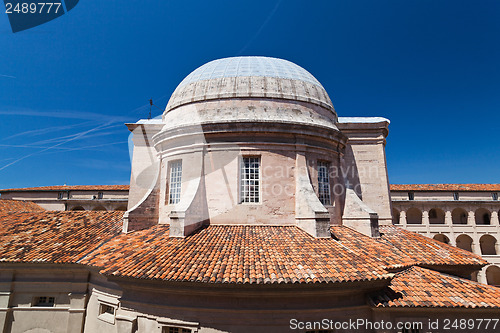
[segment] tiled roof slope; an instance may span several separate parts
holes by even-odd
[[[129,191],[129,185],[70,185],[72,186],[64,185],[59,186],[50,186],[36,187],[18,188],[4,189],[0,189],[0,192],[16,192],[39,191],[125,191]]]
[[[455,191],[500,191],[500,184],[390,184],[390,191]]]
[[[0,262],[40,262],[63,263],[74,263],[112,237],[118,235],[121,231],[123,212],[104,212],[100,211],[70,212],[55,212],[51,211],[38,213],[16,213],[0,216]]]
[[[472,265],[483,266],[489,264],[479,256],[458,248],[432,239],[411,231],[397,227],[396,226],[380,226],[380,231],[382,234],[381,242],[389,243],[416,262],[420,265],[428,266],[443,265]]]
[[[385,269],[398,269],[418,264],[418,261],[401,251],[388,242],[382,239],[374,239],[345,226],[333,226],[331,229],[334,239],[335,238],[345,247],[365,257],[372,257]]]
[[[30,201],[11,200],[5,199],[0,199],[0,215],[5,214],[17,212],[41,212],[45,210],[37,204]]]
[[[102,273],[117,276],[174,281],[182,281],[216,283],[246,283],[250,284],[275,283],[324,283],[350,281],[386,279],[390,277],[377,260],[358,251],[353,250],[333,239],[316,239],[297,227],[293,226],[245,226],[211,225],[186,238],[169,238],[169,225],[158,225],[151,228],[119,236],[92,253],[82,263],[103,267]]]
[[[379,307],[435,307],[446,308],[450,307],[473,308],[500,308],[500,288],[482,284],[419,267],[413,267],[409,269],[397,274],[391,282],[390,286],[383,291],[372,295],[371,300],[372,305]]]
[[[390,275],[388,271],[397,270],[415,265],[429,266],[438,265],[463,265],[482,266],[487,262],[475,255],[400,228],[389,226],[381,226],[383,236],[379,239],[365,236],[345,226],[332,227],[332,238],[318,240],[296,226],[250,226],[211,225],[186,238],[169,238],[169,225],[157,225],[147,229],[125,234],[121,234],[123,212],[75,212],[16,213],[0,216],[0,262],[37,262],[78,263],[100,267],[103,274],[144,279],[217,283],[243,283],[254,284],[277,283],[321,283],[389,279]]]

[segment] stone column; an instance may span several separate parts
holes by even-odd
[[[479,247],[478,241],[477,243],[474,239],[471,244],[471,248],[473,253],[475,254],[482,255],[481,252],[480,245]]]
[[[445,223],[446,225],[450,225],[450,227],[453,223],[452,222],[452,212],[448,210],[445,213]]]
[[[495,244],[495,251],[496,255],[500,255],[500,244],[498,239]]]
[[[477,273],[477,282],[484,284],[487,284],[486,277],[485,279],[485,274],[483,274],[483,270],[482,270]]]
[[[404,227],[406,227],[407,223],[406,216],[406,211],[402,210],[400,213],[399,224],[403,226]]]
[[[499,225],[499,221],[498,212],[496,211],[492,211],[491,216],[491,225]],[[497,253],[498,255],[498,250]]]
[[[475,223],[475,214],[473,210],[472,210],[468,212],[468,220],[467,224],[470,225],[474,225]]]
[[[422,213],[422,224],[427,225],[431,224],[429,222],[429,214],[428,210],[424,210]]]

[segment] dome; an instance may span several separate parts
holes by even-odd
[[[172,95],[166,108],[167,112],[181,105],[199,101],[230,98],[260,98],[283,99],[317,104],[334,112],[332,103],[324,88],[316,78],[303,68],[289,61],[281,59],[266,57],[250,56],[252,57],[234,57],[215,60],[205,64],[190,73],[178,86]]]

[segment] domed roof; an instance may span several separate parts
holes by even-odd
[[[183,104],[208,100],[228,98],[271,98],[286,99],[314,103],[334,111],[330,98],[323,87],[315,77],[303,68],[289,61],[281,59],[266,57],[250,56],[252,57],[234,57],[215,60],[205,64],[190,73],[178,86],[172,95],[166,108],[166,112]]]

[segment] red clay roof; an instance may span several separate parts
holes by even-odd
[[[480,257],[480,256],[459,248],[443,243],[408,230],[393,226],[380,226],[380,232],[383,234],[381,240],[382,241],[390,244],[408,256],[420,265],[425,266],[454,265],[472,265],[483,266],[489,263]]]
[[[293,226],[246,226],[212,225],[186,238],[169,238],[169,225],[158,225],[148,229],[118,236],[95,251],[81,262],[104,268],[101,273],[117,276],[174,281],[182,281],[216,283],[247,283],[252,284],[275,283],[322,283],[385,279],[391,277],[372,256],[366,257],[360,253],[352,250],[333,239],[316,239],[297,227]]]
[[[390,184],[390,191],[451,191],[455,192],[456,191],[500,191],[500,184]]]
[[[381,226],[383,236],[379,239],[365,236],[345,226],[332,227],[332,238],[318,240],[296,226],[251,226],[211,225],[186,238],[169,238],[169,225],[157,225],[147,229],[121,235],[121,220],[124,212],[85,212],[62,212],[16,213],[0,216],[0,262],[45,262],[86,264],[101,268],[101,273],[115,276],[172,281],[263,284],[268,283],[322,283],[390,279],[389,271],[416,265],[428,266],[447,265],[483,266],[487,263],[478,256],[397,227]]]
[[[40,212],[45,211],[44,209],[35,203],[28,201],[11,200],[5,199],[0,199],[0,214],[18,212]]]
[[[123,212],[84,211],[72,212],[65,211],[59,212],[50,211],[38,213],[15,213],[7,215],[0,215],[0,262],[40,262],[63,263],[78,263],[79,259],[112,237],[118,235],[121,231]]]
[[[470,308],[500,308],[500,288],[479,283],[419,267],[413,267],[409,269],[399,273],[392,280],[390,285],[382,292],[375,293],[371,298],[372,305],[379,307],[434,307],[447,308],[451,307]]]
[[[482,266],[488,264],[481,257],[422,236],[396,227],[384,227],[385,234],[380,240],[365,236],[347,227],[339,226],[332,228],[334,237],[327,239],[315,239],[296,226],[242,226],[216,225],[210,226],[184,239],[169,238],[169,226],[160,225],[148,229],[118,236],[88,256],[82,263],[103,267],[102,273],[117,276],[175,281],[207,282],[218,283],[291,283],[336,282],[379,279],[387,277],[387,270],[393,270],[416,265],[465,265]]]
[[[0,192],[15,192],[38,191],[129,191],[129,185],[62,185],[60,186],[50,186],[36,187],[18,188],[4,189],[0,189]]]

